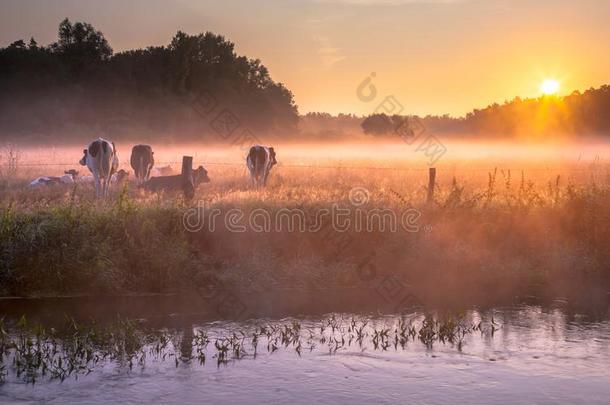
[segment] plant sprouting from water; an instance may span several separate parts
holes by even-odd
[[[66,317],[62,326],[47,328],[38,323],[32,323],[24,316],[9,327],[0,319],[0,381],[4,381],[12,375],[17,379],[32,384],[45,379],[62,381],[71,376],[76,377],[89,374],[97,368],[113,362],[119,369],[129,372],[136,367],[143,368],[148,358],[164,361],[173,357],[176,366],[196,360],[200,366],[204,366],[207,358],[215,358],[217,366],[225,365],[246,358],[256,358],[261,345],[266,348],[269,356],[281,349],[290,349],[300,357],[305,349],[313,351],[317,343],[327,346],[330,355],[345,350],[365,350],[370,344],[375,351],[406,350],[409,342],[419,341],[430,349],[435,344],[451,345],[461,350],[466,336],[477,330],[492,335],[501,326],[492,318],[488,327],[467,322],[463,315],[434,315],[429,313],[411,318],[385,319],[381,322],[368,319],[344,319],[336,315],[304,325],[302,321],[294,319],[251,325],[227,326],[219,329],[209,326],[196,328],[189,334],[169,329],[147,329],[143,324],[128,319],[118,318],[109,323],[79,323],[72,318]]]

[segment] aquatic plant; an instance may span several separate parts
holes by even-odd
[[[326,345],[330,354],[349,349],[353,341],[357,341],[359,350],[363,350],[371,343],[373,350],[388,351],[391,347],[405,349],[408,341],[418,340],[430,349],[434,343],[447,344],[461,349],[464,337],[476,330],[483,330],[482,326],[468,323],[462,316],[436,316],[426,313],[421,319],[415,318],[408,321],[401,317],[391,324],[370,324],[370,320],[342,319],[333,314],[304,330],[299,320],[289,320],[257,325],[236,326],[231,329],[216,330],[209,327],[198,327],[190,335],[181,334],[181,340],[177,340],[178,330],[150,330],[130,319],[118,318],[110,323],[78,323],[68,316],[60,327],[46,328],[39,324],[31,324],[24,315],[9,328],[0,319],[0,382],[12,375],[18,380],[33,384],[45,379],[62,381],[71,376],[76,377],[86,375],[111,362],[128,373],[135,367],[143,368],[148,358],[164,361],[173,358],[176,367],[195,358],[200,366],[204,366],[208,357],[215,358],[217,367],[246,358],[256,358],[258,345],[262,339],[271,355],[282,348],[293,350],[300,358],[304,348],[314,351],[316,341]],[[491,337],[499,326],[492,317],[489,325]]]

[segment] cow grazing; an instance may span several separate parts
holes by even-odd
[[[63,176],[42,176],[35,179],[30,182],[29,186],[32,187],[45,186],[57,184],[71,184],[75,182],[78,175],[78,171],[71,169],[72,170],[65,171]]]
[[[183,190],[183,180],[182,175],[173,175],[169,176],[152,177],[141,186],[148,191],[158,191]],[[193,170],[193,184],[196,189],[199,184],[210,182],[207,171],[203,166],[199,166],[196,170]]]
[[[111,183],[116,184],[120,184],[127,180],[129,176],[129,171],[126,171],[122,169],[121,169],[114,173],[111,177]]]
[[[154,153],[152,150],[151,146],[139,144],[132,147],[130,162],[132,168],[133,168],[135,177],[138,184],[142,184],[150,178],[151,172],[154,165]]]
[[[259,145],[255,145],[250,148],[249,154],[246,159],[247,165],[253,184],[258,187],[262,186],[266,186],[267,178],[272,167],[277,164],[276,155],[273,147],[268,147]]]
[[[99,138],[89,144],[88,148],[83,150],[84,155],[79,162],[82,165],[88,167],[93,176],[97,197],[107,197],[112,174],[117,171],[119,163],[118,155],[114,143],[101,138]]]
[[[174,171],[170,165],[166,165],[166,166],[152,168],[151,172],[151,176],[155,177],[172,175]]]

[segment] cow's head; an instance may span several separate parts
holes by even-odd
[[[270,167],[275,166],[273,165],[277,164],[276,155],[275,151],[273,147],[269,147],[270,159],[271,162]]]
[[[67,171],[64,171],[64,174],[68,175],[72,175],[71,176],[74,181],[77,177],[79,172],[78,171],[74,169],[71,169]]]
[[[126,171],[122,169],[121,169],[117,171],[117,175],[116,177],[117,183],[120,183],[125,180],[129,177],[129,171]]]
[[[88,151],[89,150],[85,149],[83,151],[83,157],[79,160],[79,164],[83,166],[87,165],[86,164],[87,157],[88,153]]]
[[[195,185],[199,185],[201,183],[206,183],[210,182],[210,180],[208,176],[207,171],[204,167],[200,165],[197,169],[193,171],[193,181]]]

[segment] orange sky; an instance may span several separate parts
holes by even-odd
[[[271,0],[266,1],[144,0],[95,2],[90,0],[0,0],[0,45],[5,46],[16,39],[34,37],[44,45],[56,39],[57,24],[65,17],[90,22],[104,33],[116,51],[145,46],[167,44],[178,28],[192,34],[208,30],[222,34],[237,44],[237,52],[261,59],[269,68],[273,78],[286,84],[293,92],[301,114],[310,111],[372,113],[385,96],[394,95],[404,108],[403,113],[461,115],[475,107],[482,107],[494,101],[502,102],[515,96],[527,97],[540,95],[539,87],[544,78],[551,77],[560,80],[562,93],[610,84],[610,54],[607,43],[610,36],[610,0],[598,0]],[[371,102],[364,102],[357,97],[356,88],[373,72],[377,95]]]

